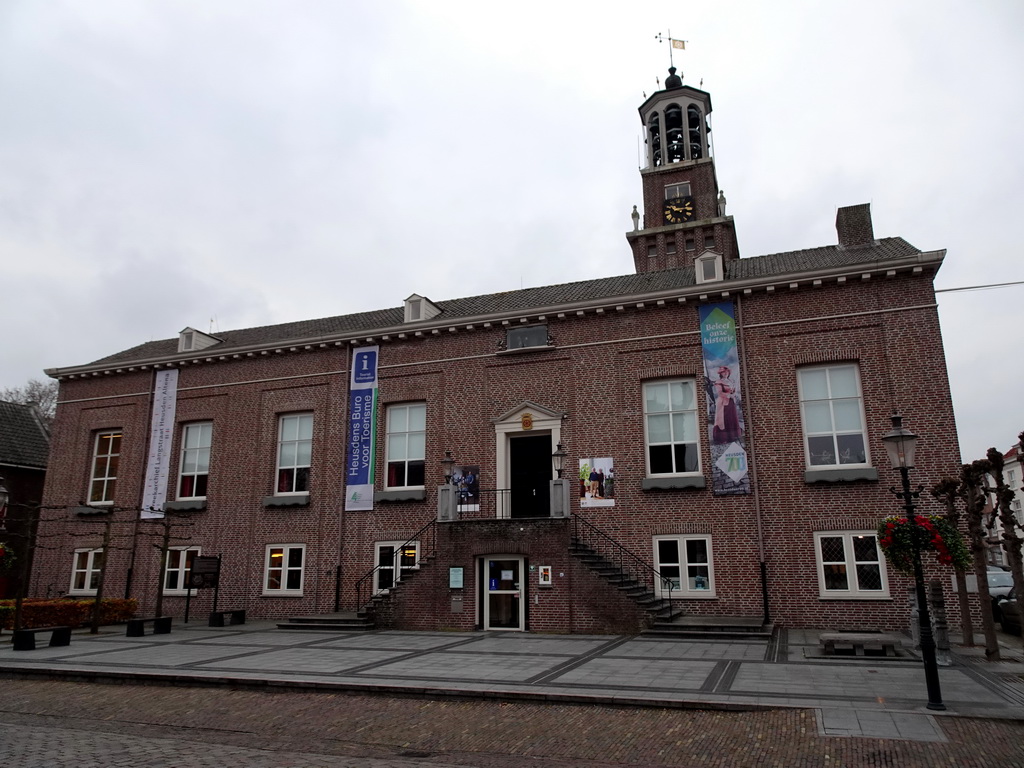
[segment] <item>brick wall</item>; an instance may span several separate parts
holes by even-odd
[[[384,415],[387,404],[420,400],[427,404],[426,501],[376,504],[373,511],[343,513],[347,356],[343,348],[323,347],[183,366],[179,379],[178,423],[212,419],[214,434],[207,508],[175,525],[175,540],[224,557],[221,606],[246,608],[254,618],[333,611],[339,567],[342,605],[353,602],[355,581],[373,567],[375,541],[404,541],[434,518],[444,450],[451,450],[460,464],[479,464],[482,488],[495,487],[495,419],[526,401],[566,414],[561,426],[570,476],[580,457],[612,456],[616,472],[616,506],[586,510],[587,518],[637,553],[652,560],[652,535],[690,532],[711,535],[717,599],[687,601],[686,610],[702,614],[757,615],[761,614],[760,551],[765,552],[772,619],[793,626],[905,626],[904,578],[890,572],[890,601],[820,600],[813,544],[814,531],[873,528],[879,519],[900,509],[887,489],[893,482],[880,439],[895,408],[922,438],[914,481],[929,485],[954,472],[960,463],[930,274],[900,275],[735,296],[741,335],[744,412],[757,480],[754,495],[716,497],[710,488],[643,492],[645,465],[642,383],[655,378],[702,376],[696,301],[546,319],[556,346],[518,354],[496,354],[504,329],[479,327],[381,342],[377,467],[384,467]],[[131,568],[131,592],[151,611],[157,584],[159,523],[137,521],[147,447],[152,372],[127,372],[63,381],[43,516],[46,547],[38,552],[32,587],[37,595],[68,590],[73,547],[96,545],[101,527],[75,519],[71,511],[87,493],[94,433],[117,427],[124,433],[105,593],[123,595]],[[616,593],[599,593],[566,554],[564,533],[531,526],[528,542],[503,522],[487,523],[504,533],[484,536],[477,524],[462,523],[447,527],[448,544],[431,566],[405,586],[393,620],[400,626],[466,629],[475,625],[476,600],[467,598],[463,614],[452,615],[446,569],[457,561],[470,577],[480,555],[519,552],[562,573],[550,591],[531,590],[530,627],[542,631],[604,631],[638,621]],[[853,361],[860,369],[871,458],[880,475],[877,481],[807,484],[795,372],[800,366]],[[273,492],[278,416],[299,410],[315,414],[311,491],[308,506],[265,510],[261,499]],[[301,597],[267,597],[262,590],[267,545],[306,544],[305,588]],[[703,474],[711,481],[706,422],[700,425]],[[183,612],[183,598],[167,598],[168,611]],[[204,592],[192,610],[207,606],[211,596]],[[940,511],[925,493],[923,511]],[[955,599],[949,593],[951,622],[956,621]]]

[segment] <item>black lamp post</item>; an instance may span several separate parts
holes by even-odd
[[[891,492],[903,501],[904,508],[913,538],[913,566],[918,608],[921,653],[923,659],[928,696],[927,708],[931,710],[946,710],[942,701],[935,646],[925,588],[921,558],[922,542],[921,537],[927,534],[917,523],[914,502],[919,497],[924,486],[919,485],[915,491],[910,489],[909,470],[913,468],[917,441],[917,435],[903,428],[901,415],[892,414],[892,430],[882,437],[892,467],[900,472],[902,483],[902,492],[890,487]]]
[[[456,461],[452,456],[451,450],[445,450],[445,458],[440,462],[443,467],[445,482],[446,485],[450,485],[454,474],[454,468]]]
[[[568,454],[563,444],[560,441],[552,455],[553,466],[557,476],[557,479],[562,480],[564,461]]]

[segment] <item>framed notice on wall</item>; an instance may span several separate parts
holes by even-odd
[[[455,589],[460,589],[464,587],[464,571],[463,567],[449,567],[449,587]]]

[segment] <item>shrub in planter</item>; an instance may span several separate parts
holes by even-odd
[[[22,603],[22,625],[27,628],[53,626],[65,626],[78,627],[91,623],[94,599],[62,599],[48,600],[27,600]],[[133,599],[102,599],[100,606],[100,624],[110,624],[123,622],[133,617],[137,610],[137,601]],[[0,601],[0,628],[13,629],[14,611],[14,600]]]

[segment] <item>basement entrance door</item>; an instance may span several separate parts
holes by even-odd
[[[552,457],[551,436],[547,434],[537,435],[509,436],[509,445],[511,505],[511,518],[550,517],[550,495],[549,484],[552,479]]]
[[[486,556],[481,559],[483,601],[482,610],[482,625],[485,630],[522,631],[525,627],[524,615],[525,605],[524,557],[504,555]]]

